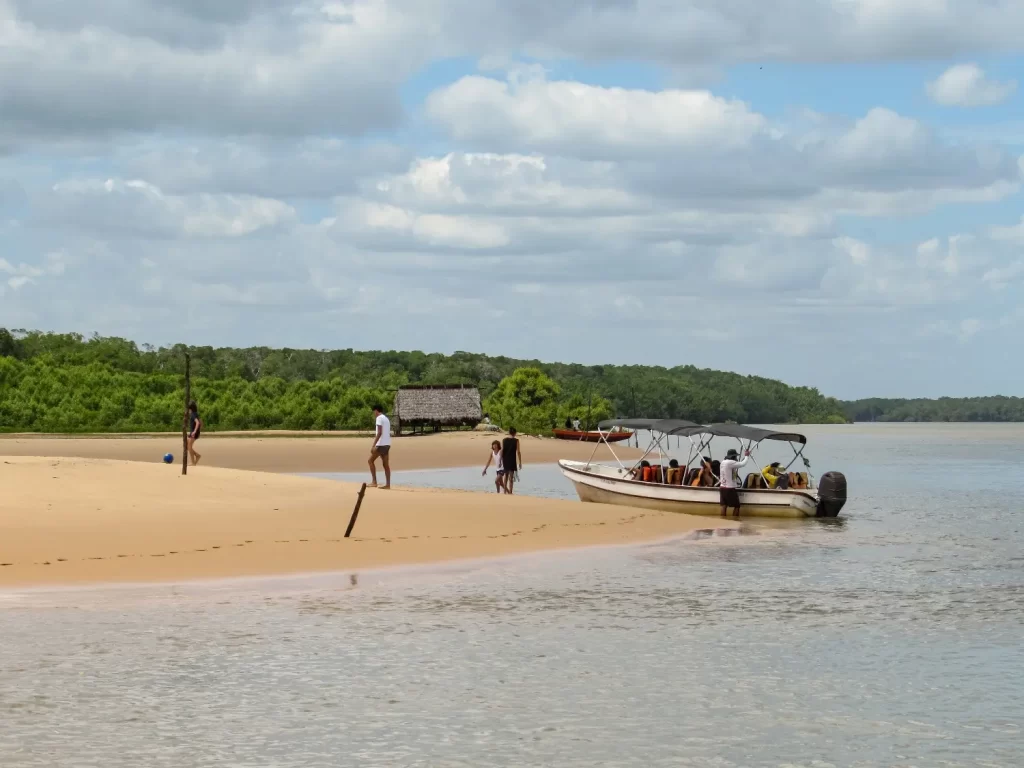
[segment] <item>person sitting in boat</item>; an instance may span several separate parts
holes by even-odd
[[[572,430],[573,428],[573,423],[570,417],[568,416],[567,416],[565,421],[564,428],[567,430]]]
[[[631,471],[630,475],[632,480],[644,481],[644,470],[650,468],[651,466],[650,462],[643,460],[640,464]]]
[[[575,418],[572,422],[572,427],[575,431],[579,432],[581,427],[581,423],[579,418]]]
[[[789,483],[787,474],[782,470],[780,462],[774,462],[762,469],[762,475],[767,483],[769,488],[775,488],[784,489],[788,488]]]
[[[691,487],[714,487],[716,480],[711,458],[705,456],[702,460],[701,466],[691,483]]]

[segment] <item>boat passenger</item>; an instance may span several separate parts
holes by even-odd
[[[773,462],[762,469],[762,475],[767,483],[769,488],[776,488],[785,489],[788,485],[788,476],[782,471],[780,462]]]
[[[565,422],[564,427],[566,430],[570,430],[573,428],[573,424],[571,418],[567,415]]]
[[[579,418],[575,418],[572,422],[572,427],[576,432],[580,431],[581,425],[580,419]]]
[[[691,487],[713,487],[715,484],[715,475],[713,471],[713,465],[710,457],[703,457],[701,466],[691,483]]]
[[[631,471],[630,475],[633,480],[643,481],[644,477],[644,470],[649,469],[651,465],[648,461],[644,460],[640,462],[640,464]]]

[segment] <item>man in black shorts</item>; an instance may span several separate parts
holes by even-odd
[[[729,508],[733,508],[735,517],[739,517],[740,507],[739,488],[740,484],[738,470],[748,462],[750,454],[749,450],[745,451],[743,460],[738,460],[738,455],[736,449],[729,449],[720,466],[720,494],[721,516],[726,517]]]
[[[391,445],[391,429],[390,422],[384,412],[383,405],[374,405],[373,410],[375,418],[375,437],[368,462],[371,473],[371,487],[377,487],[376,459],[380,458],[383,465],[385,477],[384,489],[391,489],[391,470],[389,460],[389,453]]]
[[[521,457],[520,442],[518,438],[516,428],[510,428],[508,436],[502,440],[502,463],[504,472],[505,492],[512,495],[516,474],[522,463]]]

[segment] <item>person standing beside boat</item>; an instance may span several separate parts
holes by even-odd
[[[520,442],[518,438],[516,429],[511,427],[508,436],[502,440],[502,466],[504,473],[504,486],[507,494],[512,494],[515,480],[522,463],[521,456]]]
[[[740,512],[740,503],[739,492],[740,482],[738,469],[748,463],[750,455],[750,450],[744,451],[744,457],[740,461],[736,449],[729,449],[720,465],[720,494],[721,516],[726,517],[729,508],[734,508],[734,516],[738,517]]]

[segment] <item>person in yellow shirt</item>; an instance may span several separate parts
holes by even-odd
[[[780,462],[774,462],[762,469],[762,474],[768,484],[769,488],[786,488],[788,485],[788,476],[782,471]]]

